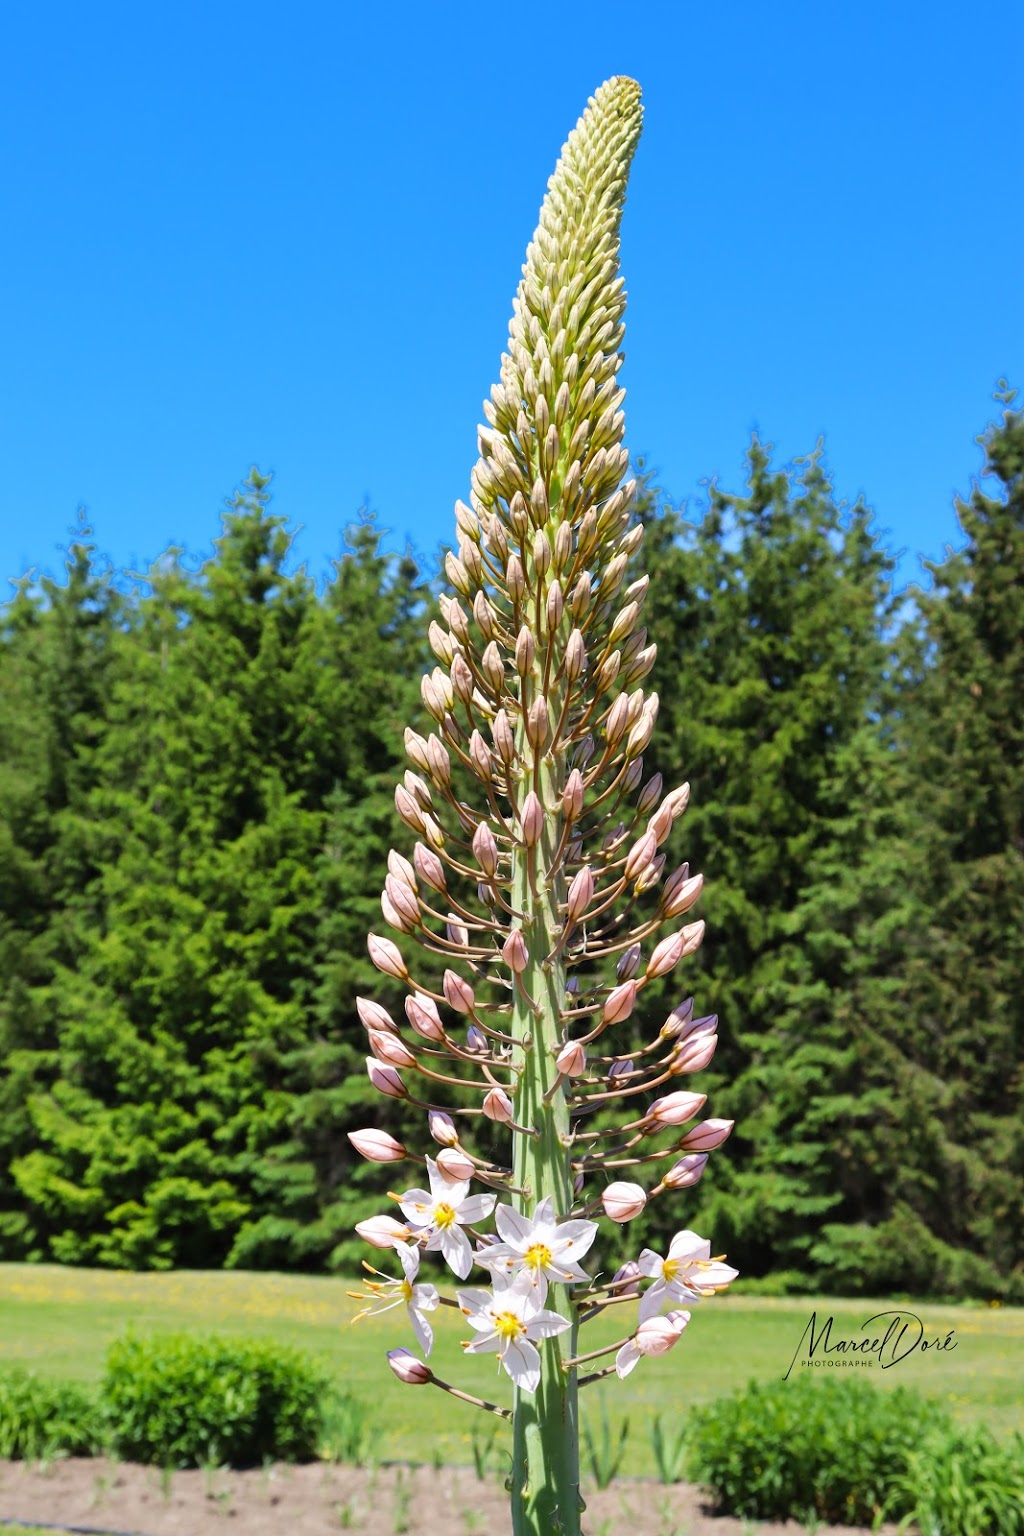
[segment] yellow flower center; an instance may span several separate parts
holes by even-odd
[[[511,1341],[527,1333],[525,1324],[512,1312],[505,1311],[495,1315],[495,1329],[501,1339]]]
[[[407,1279],[403,1279],[400,1285],[400,1293],[404,1301],[407,1303],[411,1301],[413,1293],[413,1288],[411,1284]]]
[[[443,1202],[436,1205],[434,1209],[434,1223],[441,1230],[450,1229],[456,1222],[457,1212],[450,1204]]]
[[[552,1255],[549,1248],[542,1243],[534,1243],[526,1252],[524,1257],[526,1267],[536,1273],[552,1265]]]
[[[681,1266],[679,1260],[670,1259],[663,1262],[663,1278],[667,1281],[673,1281]]]

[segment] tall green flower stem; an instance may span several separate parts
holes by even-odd
[[[578,1367],[606,1351],[578,1351],[577,1330],[609,1304],[628,1317],[642,1277],[650,1281],[610,1370],[626,1376],[642,1357],[671,1349],[690,1319],[674,1302],[713,1293],[735,1275],[692,1232],[678,1233],[667,1259],[646,1251],[619,1280],[598,1285],[581,1266],[597,1234],[596,1212],[626,1223],[656,1194],[694,1184],[731,1123],[708,1119],[665,1147],[657,1139],[697,1115],[705,1096],[674,1090],[645,1105],[641,1096],[707,1064],[716,1049],[715,1017],[695,1018],[691,998],[675,1007],[651,1043],[625,1052],[614,1036],[649,982],[666,975],[700,945],[704,924],[690,923],[648,944],[696,902],[702,885],[685,864],[664,875],[667,840],[688,799],[686,786],[664,794],[660,775],[643,778],[658,700],[640,688],[656,657],[640,621],[648,580],[627,578],[644,534],[634,518],[619,378],[625,297],[618,271],[619,223],[642,115],[636,82],[617,77],[599,88],[567,143],[551,180],[517,293],[501,377],[486,403],[470,506],[457,503],[458,550],[445,561],[454,596],[442,595],[428,638],[440,665],[422,679],[422,698],[435,726],[429,736],[405,733],[411,769],[394,793],[397,813],[417,838],[411,860],[392,850],[380,908],[388,925],[443,967],[441,981],[415,974],[395,941],[370,934],[369,957],[384,975],[405,988],[406,1031],[377,1001],[356,1000],[371,1050],[366,1070],[382,1094],[421,1106],[440,1151],[424,1160],[430,1185],[395,1195],[402,1217],[376,1216],[356,1228],[374,1247],[396,1250],[403,1272],[364,1282],[369,1313],[404,1304],[424,1354],[433,1346],[428,1313],[445,1300],[468,1319],[468,1352],[495,1352],[514,1385],[512,1507],[514,1536],[580,1536]],[[491,1413],[505,1410],[439,1380],[425,1361],[396,1348],[388,1362],[404,1384],[431,1385]],[[475,1266],[489,1272],[490,1288],[472,1284],[451,1300],[418,1278],[421,1258],[436,1252],[462,1282]],[[391,1133],[371,1126],[348,1135],[360,1155],[387,1164],[411,1155]],[[618,1179],[618,1169],[644,1167],[684,1152],[651,1190]],[[620,1129],[581,1130],[573,1118],[620,1099]],[[513,1138],[510,1168],[489,1160],[497,1126]],[[450,1113],[431,1101],[437,1084],[464,1090]],[[474,1122],[485,1134],[488,1156],[473,1150]],[[587,1179],[603,1181],[595,1199],[581,1194]],[[473,1181],[499,1193],[472,1193]]]

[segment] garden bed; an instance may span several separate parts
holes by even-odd
[[[220,1536],[231,1531],[257,1536],[332,1536],[344,1530],[364,1536],[475,1536],[509,1532],[508,1497],[496,1475],[479,1481],[472,1468],[390,1466],[371,1470],[321,1463],[302,1466],[277,1465],[252,1471],[161,1471],[103,1458],[69,1459],[46,1464],[0,1461],[0,1520],[38,1522],[143,1536]],[[643,1529],[645,1536],[801,1536],[805,1528],[797,1523],[747,1522],[704,1514],[698,1489],[682,1484],[671,1486],[623,1479],[603,1491],[587,1492],[587,1536],[615,1536],[627,1529]],[[881,1532],[895,1536],[896,1527],[889,1524]],[[857,1528],[856,1536],[868,1536],[867,1528]]]

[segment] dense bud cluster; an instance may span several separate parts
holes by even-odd
[[[378,1247],[387,1233],[402,1257],[404,1280],[395,1282],[421,1337],[437,1292],[414,1281],[421,1251],[439,1250],[461,1279],[474,1262],[491,1271],[492,1289],[460,1291],[457,1302],[476,1334],[468,1349],[494,1348],[517,1385],[517,1467],[533,1460],[534,1493],[519,1485],[521,1531],[543,1506],[540,1485],[568,1531],[566,1470],[537,1472],[545,1441],[542,1369],[574,1412],[579,1322],[638,1293],[640,1279],[656,1277],[642,1296],[638,1327],[619,1347],[619,1375],[675,1344],[690,1315],[678,1309],[661,1318],[660,1297],[700,1299],[734,1276],[692,1233],[680,1233],[664,1262],[645,1250],[626,1279],[592,1287],[578,1265],[598,1231],[592,1215],[627,1224],[657,1195],[695,1183],[730,1123],[697,1119],[705,1098],[675,1086],[714,1055],[716,1020],[681,1002],[643,1048],[629,1048],[622,1026],[644,1011],[648,986],[675,971],[701,945],[704,923],[682,920],[701,894],[701,876],[667,862],[667,850],[690,795],[687,785],[668,791],[644,761],[657,718],[658,696],[642,687],[656,658],[642,622],[649,580],[634,570],[644,531],[634,520],[619,376],[626,291],[616,269],[625,181],[642,120],[637,85],[620,77],[601,86],[562,152],[527,253],[499,378],[485,406],[469,502],[456,504],[457,546],[445,563],[453,595],[443,596],[428,636],[437,664],[422,680],[421,697],[434,729],[405,734],[410,769],[395,790],[395,810],[413,837],[410,855],[390,854],[381,915],[398,940],[371,934],[369,956],[381,973],[405,985],[406,1030],[370,999],[358,1004],[370,1049],[366,1067],[379,1091],[421,1104],[441,1153],[426,1162],[431,1186],[400,1197],[405,1226],[362,1223],[364,1237]],[[473,1154],[473,1120],[479,1116],[508,1129],[513,1154],[503,1167]],[[368,1129],[350,1137],[363,1156],[388,1163],[410,1155],[394,1138]],[[432,1085],[454,1083],[476,1089],[475,1107],[444,1111],[432,1103]],[[585,1116],[618,1102],[622,1121],[611,1130],[588,1131]],[[390,1362],[403,1381],[444,1384],[397,1353]],[[618,1174],[668,1166],[650,1188]],[[549,1284],[562,1286],[559,1312],[544,1306]],[[500,1242],[475,1229],[493,1212]],[[468,1194],[472,1179],[506,1196]],[[387,1280],[370,1283],[370,1296],[391,1292]]]

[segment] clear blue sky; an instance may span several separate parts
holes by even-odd
[[[276,509],[303,526],[296,552],[319,574],[367,497],[398,547],[408,538],[428,552],[451,533],[453,499],[467,494],[481,400],[495,377],[521,261],[557,151],[593,89],[611,73],[632,73],[645,89],[646,119],[625,220],[627,441],[695,511],[707,476],[738,487],[745,444],[756,426],[785,459],[810,449],[820,433],[841,496],[867,495],[892,548],[906,548],[902,580],[958,536],[952,503],[981,466],[974,438],[992,414],[991,391],[1000,373],[1024,387],[1024,202],[1020,160],[1024,10],[996,3],[779,4],[400,5],[179,3],[158,6],[9,0],[0,13],[0,582],[30,566],[53,571],[80,504],[117,565],[145,564],[172,541],[202,553],[218,531],[221,502],[254,463],[275,475]]]

